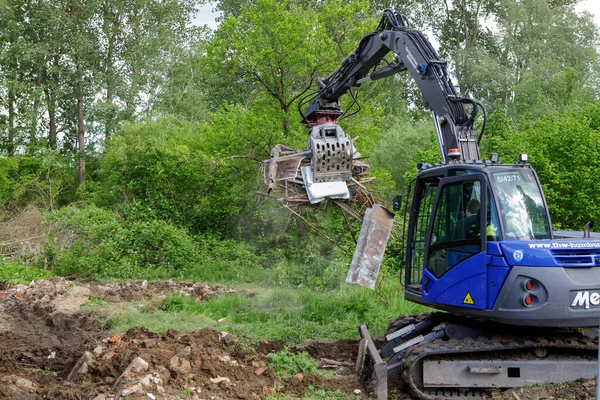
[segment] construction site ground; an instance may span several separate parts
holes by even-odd
[[[172,330],[152,332],[142,326],[123,332],[114,332],[109,329],[106,313],[82,310],[81,306],[97,299],[112,305],[117,311],[122,303],[144,299],[159,302],[172,292],[188,295],[200,302],[215,296],[227,296],[233,290],[220,286],[212,286],[201,283],[159,282],[123,282],[112,284],[93,282],[72,282],[61,279],[34,281],[29,285],[1,285],[0,290],[0,399],[7,399],[216,399],[309,399],[328,398],[365,399],[369,398],[360,378],[354,374],[353,365],[358,346],[358,339],[329,342],[316,339],[290,349],[294,352],[306,352],[320,366],[317,374],[308,372],[282,375],[275,372],[267,354],[284,350],[287,343],[261,338],[234,337],[226,332],[210,329],[183,332]],[[493,398],[518,400],[535,399],[591,399],[595,397],[595,381],[587,381],[539,386],[495,392]],[[400,388],[390,389],[395,399],[408,399],[412,398]]]

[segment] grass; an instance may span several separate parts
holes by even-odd
[[[334,340],[358,337],[357,326],[367,322],[373,335],[382,335],[390,321],[403,314],[418,313],[428,311],[425,307],[404,301],[399,285],[389,282],[375,292],[364,288],[345,283],[339,290],[327,292],[315,292],[308,289],[288,288],[240,287],[238,293],[219,296],[201,303],[196,303],[193,298],[172,293],[159,305],[145,301],[134,304],[91,302],[85,308],[97,310],[108,316],[111,330],[121,332],[136,326],[144,326],[153,331],[164,331],[170,328],[187,331],[208,327],[256,339],[283,340],[290,344],[300,344],[311,338],[318,338]]]
[[[334,392],[325,390],[326,389],[313,387],[311,386],[303,395],[303,397],[299,398],[296,396],[292,397],[288,396],[284,396],[276,393],[266,397],[266,400],[309,400],[319,400],[340,399],[344,399],[348,400],[355,399],[361,399],[360,395],[350,396],[340,390]]]

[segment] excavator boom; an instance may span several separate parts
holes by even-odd
[[[327,77],[318,79],[318,92],[310,101],[303,113],[303,120],[309,124],[321,121],[324,114],[336,118],[340,111],[339,99],[351,89],[368,80],[375,80],[387,77],[400,72],[408,71],[422,93],[425,107],[431,109],[443,160],[448,161],[452,158],[460,158],[466,161],[479,159],[478,140],[474,128],[475,117],[482,105],[472,99],[460,97],[451,80],[447,71],[447,63],[441,60],[424,34],[411,28],[408,19],[400,13],[386,10],[376,31],[365,35],[361,40],[358,47],[349,55],[334,72]],[[393,52],[394,60],[390,62],[384,57]],[[469,114],[464,106],[471,107]]]

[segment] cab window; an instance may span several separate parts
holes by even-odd
[[[460,181],[443,186],[436,209],[430,237],[426,267],[435,277],[440,277],[447,271],[466,259],[482,251],[480,212],[487,212],[488,206],[481,207],[481,181]]]

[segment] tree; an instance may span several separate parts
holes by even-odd
[[[545,0],[474,0],[437,2],[428,0],[424,2],[426,19],[440,43],[440,52],[443,57],[451,60],[463,94],[481,99],[492,106],[497,98],[504,104],[510,104],[510,114],[516,117],[532,113],[540,114],[544,109],[560,108],[565,105],[565,97],[569,101],[576,101],[584,97],[589,99],[597,84],[598,72],[596,67],[598,58],[596,47],[598,34],[589,14],[577,15],[574,10],[575,0],[558,0],[549,2]],[[552,87],[561,82],[560,96],[555,96],[549,86],[551,81]],[[587,71],[571,75],[570,71]]]
[[[262,92],[270,97],[281,111],[281,127],[285,137],[290,136],[291,111],[294,105],[313,87],[315,78],[321,74],[328,74],[339,58],[331,49],[339,49],[342,43],[335,43],[324,22],[325,11],[319,10],[312,10],[309,6],[288,1],[258,0],[257,2],[245,4],[239,17],[231,16],[224,20],[208,50],[212,61],[211,65],[215,70],[219,64],[223,65],[228,73],[243,80],[251,82]],[[353,3],[349,3],[346,7],[354,7]],[[340,40],[346,39],[342,36]]]

